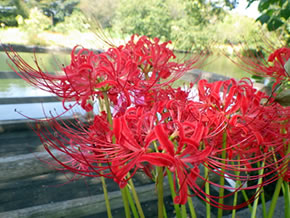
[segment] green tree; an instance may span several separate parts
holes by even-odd
[[[119,0],[100,0],[96,1],[88,0],[81,0],[80,3],[80,8],[88,19],[91,19],[93,23],[94,22],[97,21],[104,28],[111,28],[112,26],[112,21],[115,15],[116,9],[118,6]]]
[[[52,19],[52,24],[55,25],[60,22],[64,21],[64,20],[66,16],[70,16],[76,8],[76,7],[80,2],[80,0],[31,0],[27,3],[32,7],[36,7],[43,11],[44,14]]]
[[[289,45],[290,41],[290,1],[288,0],[247,0],[248,2],[248,6],[250,6],[253,2],[258,1],[259,1],[258,9],[261,14],[261,16],[257,18],[257,21],[261,22],[262,24],[266,24],[269,31],[276,31],[280,32],[283,36],[287,44]]]
[[[3,23],[8,26],[17,26],[16,16],[19,15],[20,15],[25,18],[27,18],[29,15],[29,11],[27,6],[24,0],[1,0],[0,5],[0,23]]]
[[[214,23],[223,18],[226,14],[223,7],[230,7],[226,4],[233,6],[235,1],[215,0],[216,1],[198,0],[150,0],[146,1],[134,0],[128,4],[126,0],[121,0],[119,5],[116,10],[116,15],[114,19],[114,27],[123,33],[131,34],[136,33],[153,37],[158,37],[164,40],[171,40],[176,42],[175,45],[180,49],[189,49],[193,47],[201,49],[209,42],[211,35],[205,31],[205,28],[212,23]]]
[[[146,35],[150,37],[157,37],[161,38],[166,39],[170,38],[170,15],[166,1],[162,0],[146,0],[148,1],[132,0],[129,5],[127,0],[121,0],[119,4],[117,9],[116,14],[114,21],[114,25],[117,30],[122,32],[130,34],[137,33],[142,35]]]

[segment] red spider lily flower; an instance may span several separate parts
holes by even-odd
[[[87,49],[83,48],[76,52],[77,46],[72,50],[71,57],[71,63],[67,66],[63,68],[64,75],[55,75],[43,72],[38,64],[37,60],[35,60],[36,68],[30,66],[11,48],[6,52],[8,56],[16,66],[20,72],[14,71],[26,81],[39,88],[57,95],[62,98],[64,103],[68,100],[74,99],[87,111],[92,111],[94,100],[98,97],[102,97],[102,92],[107,92],[111,101],[119,111],[124,113],[125,109],[131,105],[131,97],[135,98],[137,95],[139,99],[148,94],[149,90],[158,89],[173,82],[194,66],[199,60],[199,58],[191,59],[181,64],[170,60],[175,57],[172,50],[166,47],[169,42],[160,43],[156,37],[153,42],[146,36],[140,37],[135,43],[134,34],[130,41],[124,46],[117,48],[112,48],[101,54],[96,54]],[[165,79],[167,81],[160,81]]]
[[[74,122],[69,122],[53,119],[50,120],[49,127],[47,126],[35,129],[35,130],[43,144],[46,150],[61,168],[57,168],[58,170],[69,171],[81,176],[96,177],[103,176],[109,178],[113,178],[109,164],[111,161],[107,155],[112,151],[112,132],[104,114],[101,116],[95,116],[94,122],[91,124],[82,123],[81,121],[76,119]],[[52,162],[51,164],[55,166],[56,164]]]
[[[143,170],[148,176],[152,177],[152,173],[150,172],[153,168],[153,166],[167,166],[171,165],[171,162],[165,154],[158,153],[154,152],[154,147],[152,144],[156,138],[154,128],[155,124],[158,120],[155,113],[151,111],[146,111],[146,108],[142,107],[135,107],[127,110],[126,113],[119,117],[114,118],[113,124],[114,126],[114,135],[115,139],[114,150],[110,157],[112,159],[111,166],[111,170],[115,180],[122,188],[126,185],[128,180],[136,173],[138,169]],[[127,178],[129,171],[131,176]]]
[[[134,61],[138,67],[140,73],[139,78],[143,78],[137,86],[142,88],[143,91],[146,87],[151,89],[158,88],[170,84],[182,76],[186,72],[192,69],[202,62],[201,57],[202,55],[197,56],[181,63],[175,62],[173,61],[176,57],[171,49],[167,48],[167,45],[172,42],[169,41],[161,44],[158,38],[154,38],[153,42],[146,36],[139,37],[139,39],[135,40],[137,35],[132,35],[131,39],[125,46],[121,46],[119,49],[126,53],[127,53],[128,57]]]
[[[190,90],[183,90],[179,87],[180,88],[173,88],[169,86],[155,90],[151,90],[146,94],[140,94],[136,92],[133,94],[135,94],[134,98],[134,102],[137,106],[141,106],[151,108],[156,104],[164,102],[167,102],[173,99],[181,102],[185,102],[189,100],[189,96]]]
[[[208,141],[209,145],[215,148],[213,154],[209,157],[208,162],[211,170],[214,169],[216,174],[223,175],[220,169],[227,170],[227,176],[232,179],[239,178],[239,180],[244,182],[264,178],[264,185],[271,183],[283,175],[279,172],[286,167],[285,161],[289,155],[285,149],[285,145],[289,142],[289,110],[274,102],[274,100],[263,93],[254,89],[251,83],[244,80],[237,82],[233,80],[224,81],[220,81],[212,83],[202,80],[198,86],[200,101],[205,103],[207,116],[211,119],[220,116],[224,118],[225,131],[221,134],[215,136],[214,140]],[[251,175],[237,177],[233,172],[237,171],[251,173]],[[258,162],[265,162],[264,168],[256,166]],[[256,189],[259,185],[253,185],[244,189]],[[264,174],[260,175],[258,171],[262,169],[266,170]],[[226,159],[221,158],[223,152],[226,152]],[[224,142],[224,135],[226,140],[225,148],[221,148]]]
[[[18,68],[19,72],[11,66],[12,69],[22,78],[34,86],[43,90],[54,94],[63,99],[63,102],[73,99],[80,101],[83,108],[89,111],[92,109],[91,105],[86,102],[93,96],[95,92],[96,82],[96,75],[93,70],[93,60],[95,60],[98,55],[87,49],[81,48],[75,55],[76,49],[79,47],[77,46],[72,50],[71,57],[71,64],[63,68],[64,75],[56,75],[48,73],[42,71],[36,59],[35,60],[36,68],[34,68],[29,65],[10,47],[10,51],[6,51],[6,53],[10,59],[15,65]]]
[[[273,90],[277,84],[281,83],[281,81],[286,81],[286,82],[290,80],[290,76],[286,69],[286,65],[285,65],[290,59],[290,48],[288,47],[284,47],[277,49],[272,53],[269,56],[267,60],[263,57],[254,58],[252,57],[245,57],[241,54],[237,54],[239,61],[238,63],[234,61],[232,62],[236,63],[243,69],[251,74],[263,77],[269,77],[273,78],[277,81],[276,82],[273,87]]]

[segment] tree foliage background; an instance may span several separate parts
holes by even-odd
[[[50,31],[66,33],[74,29],[81,31],[87,31],[90,23],[97,21],[105,29],[117,34],[130,35],[135,33],[152,37],[157,37],[163,40],[173,40],[175,48],[182,49],[203,49],[213,41],[219,43],[238,43],[245,40],[248,44],[256,43],[256,36],[261,35],[259,32],[263,25],[267,27],[268,31],[276,32],[282,35],[284,40],[289,44],[290,39],[289,35],[290,27],[290,5],[289,0],[247,0],[249,5],[256,1],[259,2],[259,10],[261,14],[256,23],[250,18],[230,15],[229,11],[238,5],[238,0],[145,0],[100,0],[96,1],[86,0],[0,0],[0,20],[1,26],[18,26],[25,31],[33,32],[32,36],[38,31]]]

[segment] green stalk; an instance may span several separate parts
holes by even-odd
[[[266,206],[265,195],[263,187],[261,189],[262,194],[261,192],[261,196],[262,206],[263,216],[266,217],[267,215],[267,211]],[[264,163],[266,160],[262,163],[262,167],[266,166],[265,165],[265,163]],[[258,167],[260,167],[260,163],[258,161]]]
[[[222,163],[225,164],[224,158],[225,159],[226,157],[226,152],[225,148],[226,150],[227,137],[226,132],[223,133],[222,150],[223,148],[222,155]],[[224,188],[220,188],[219,191],[219,203],[221,206],[224,202],[223,195],[224,197]],[[220,185],[221,187],[224,186],[225,183],[224,172],[226,170],[222,169],[221,169]],[[223,209],[222,208],[218,208],[218,216],[216,217],[221,218],[222,218],[223,213]]]
[[[256,212],[258,204],[259,198],[260,197],[257,197],[254,202],[253,207],[253,209],[251,213],[251,218],[255,218],[256,216]],[[259,170],[259,175],[262,175],[264,173],[264,169],[265,161],[263,161],[262,164],[262,169]],[[261,176],[258,181],[258,185],[262,184],[262,182],[263,178]],[[263,190],[259,190],[259,188],[258,186],[256,192],[259,191],[261,192]]]
[[[123,188],[121,189],[120,189],[123,201],[124,207],[126,218],[130,218],[131,217],[130,210],[128,202],[128,198],[126,190]],[[101,92],[103,93],[105,104],[105,106],[107,114],[107,119],[110,124],[113,125],[112,113],[111,112],[109,100],[108,96],[106,91]],[[115,137],[113,136],[112,140],[114,144],[115,142]]]
[[[187,218],[187,214],[185,205],[181,205],[181,208],[182,218]]]
[[[209,218],[211,217],[211,205],[207,202],[205,202],[206,206],[206,217]],[[208,181],[209,177],[209,171],[207,167],[207,163],[205,163],[204,170],[204,176]],[[209,182],[205,182],[205,191],[207,195],[210,195],[210,189]],[[210,200],[207,196],[206,199],[207,201],[211,201]]]
[[[122,188],[121,190],[120,188],[121,192],[123,201],[125,212],[125,214],[126,218],[131,218],[130,210],[128,202],[128,198],[127,193],[125,189],[126,188]]]
[[[164,218],[168,218],[167,215],[166,208],[164,204],[163,205],[163,210]]]
[[[133,200],[130,193],[128,186],[127,185],[124,189],[126,190],[126,192],[130,206],[133,214],[134,218],[139,218],[139,216]]]
[[[110,205],[108,193],[106,185],[105,179],[102,175],[100,178],[101,178],[102,185],[105,201],[105,203],[107,211],[108,218],[112,218],[111,208]]]
[[[280,191],[282,187],[283,180],[283,176],[285,172],[286,169],[287,171],[288,162],[289,161],[288,158],[284,160],[283,163],[284,164],[284,161],[288,161],[287,162],[285,165],[286,166],[282,168],[282,172],[278,171],[278,173],[280,177],[278,180],[278,181],[276,184],[275,190],[271,201],[270,207],[269,209],[267,218],[272,218],[276,205],[279,195]],[[285,204],[289,199],[289,197],[285,196],[285,194],[284,192],[284,198],[287,197],[287,199],[285,199]],[[285,205],[285,211],[289,209],[288,206],[289,206],[289,202],[287,206]],[[276,157],[274,151],[273,152],[274,159],[277,163]],[[290,148],[288,143],[287,155],[289,154],[289,150]],[[285,216],[287,214],[289,214],[288,210],[287,212],[285,212]],[[289,195],[289,193],[286,194],[287,195]],[[284,145],[287,146],[287,144]],[[284,131],[283,129],[282,131]],[[285,190],[286,192],[286,189]]]
[[[283,180],[282,176],[281,179],[280,177],[276,185],[274,193],[272,199],[271,204],[269,209],[267,218],[272,218],[273,216],[276,205],[279,195],[283,181]]]
[[[285,217],[290,217],[290,213],[289,209],[290,205],[290,197],[289,190],[289,186],[288,182],[284,181],[283,183],[284,187],[283,190],[284,194],[285,210]]]
[[[234,199],[233,204],[234,208],[237,204],[238,192],[237,190],[234,195]],[[232,216],[232,218],[235,218],[236,214],[236,209],[233,209]],[[240,184],[239,179],[236,183],[235,189],[236,188],[238,188]],[[240,171],[236,172],[235,170],[236,175],[239,176],[240,175]]]
[[[158,218],[164,218],[163,208],[164,204],[163,193],[163,178],[164,180],[163,173],[163,167],[157,167],[158,169],[157,185],[158,197]]]
[[[267,216],[267,212],[266,205],[265,196],[263,188],[262,188],[261,192],[262,191],[261,195],[262,207],[263,217],[266,217]]]
[[[194,206],[193,207],[193,202],[191,197],[189,195],[188,197],[188,201],[187,201],[189,208],[191,216],[191,218],[197,218]]]
[[[101,92],[103,93],[105,104],[107,114],[107,118],[108,122],[112,125],[113,121],[112,119],[112,115],[110,107],[109,99],[106,91]]]
[[[289,187],[289,183],[285,181],[284,180],[282,188],[284,197],[285,209],[285,217],[290,217],[290,210],[289,212],[290,204],[290,200]],[[287,147],[287,157],[290,151],[290,144],[285,143],[284,146],[286,149]],[[286,161],[285,166],[288,166],[289,164],[289,158],[288,158],[282,162]],[[283,128],[282,132],[286,133],[286,130],[287,129]],[[287,170],[287,168],[284,169]],[[286,139],[285,140],[286,142]]]
[[[245,190],[243,190],[241,191],[244,198],[247,203],[249,200],[247,194]],[[253,208],[252,208],[251,204],[248,204],[248,207],[251,213],[252,213]]]
[[[138,212],[141,218],[145,218],[142,208],[142,207],[139,200],[134,184],[131,178],[129,181],[129,185],[130,185],[133,196],[134,199],[137,207]],[[130,174],[129,175],[130,177]]]
[[[172,199],[174,203],[174,200],[176,196],[175,189],[174,191],[173,177],[171,171],[167,168],[166,167],[167,177],[168,175],[168,180],[170,188]],[[176,217],[179,218],[181,218],[181,214],[179,205],[178,204],[174,204],[174,208],[176,213]]]
[[[112,218],[112,214],[110,204],[108,193],[108,192],[105,179],[102,175],[100,178],[101,178],[102,187],[104,195],[105,202],[107,213],[108,218]],[[92,109],[89,113],[88,111],[88,120],[89,122],[94,120],[94,113]],[[90,103],[93,107],[93,102],[91,102]],[[101,162],[99,165],[101,166]]]
[[[262,186],[261,191],[261,196],[260,194],[261,198],[262,206],[263,217],[264,217],[268,216],[266,215],[267,213],[265,197],[264,190]],[[257,165],[258,163],[258,167],[260,167],[260,163],[258,161]]]

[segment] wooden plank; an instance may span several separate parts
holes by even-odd
[[[103,194],[99,194],[97,195],[59,202],[55,202],[16,210],[0,213],[0,217],[18,218],[25,217],[44,217],[48,218],[53,217],[53,218],[64,217],[76,217],[87,216],[102,213],[106,211],[105,203]],[[157,198],[155,184],[151,184],[142,186],[136,188],[140,200],[142,203],[158,199]],[[123,208],[123,203],[120,191],[113,191],[109,193],[110,204],[112,209]],[[169,187],[166,182],[164,185],[164,195],[165,197],[170,195]]]
[[[0,178],[0,182],[16,179],[34,176],[39,175],[50,172],[55,170],[53,168],[48,166],[44,161],[49,161],[50,157],[48,153],[46,152],[35,152],[35,153],[6,157],[4,157],[0,158],[0,170],[1,174]]]
[[[39,138],[34,131],[30,129],[23,131],[14,131],[2,132],[0,135],[0,158],[20,155],[27,154],[35,152],[39,152],[43,151],[43,147]]]

